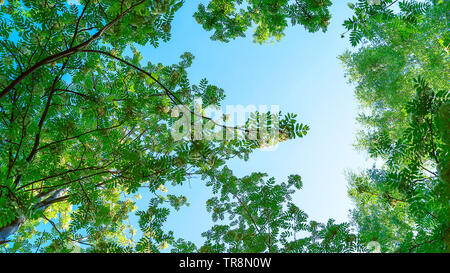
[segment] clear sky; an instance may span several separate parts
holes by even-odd
[[[206,32],[192,17],[199,3],[206,1],[188,0],[176,15],[172,27],[173,36],[170,42],[161,44],[159,48],[145,47],[137,47],[144,56],[143,63],[150,61],[170,65],[179,61],[179,56],[186,51],[193,53],[195,60],[189,71],[190,82],[196,84],[204,77],[211,83],[224,89],[227,97],[222,105],[280,105],[280,111],[296,113],[300,122],[309,125],[311,129],[306,137],[283,143],[275,152],[256,152],[252,154],[249,161],[233,160],[228,164],[237,176],[244,176],[256,171],[267,173],[282,182],[291,174],[298,174],[302,176],[304,187],[295,197],[294,202],[309,215],[310,219],[324,222],[333,217],[339,222],[348,221],[348,212],[353,206],[347,195],[347,184],[344,173],[348,169],[356,170],[370,165],[366,155],[355,151],[353,147],[357,125],[355,120],[357,113],[357,104],[353,95],[353,89],[344,77],[344,72],[337,56],[351,47],[347,38],[341,39],[341,33],[345,32],[342,22],[352,14],[345,1],[335,1],[331,9],[333,17],[327,33],[309,33],[299,26],[289,28],[281,42],[261,45],[252,43],[251,31],[246,38],[240,38],[227,43],[216,42],[209,39],[210,33]],[[188,184],[168,189],[171,194],[185,194],[192,205],[173,214],[167,223],[167,228],[174,231],[176,236],[198,243],[204,242],[200,234],[213,226],[204,204],[211,194],[202,181],[193,178]]]

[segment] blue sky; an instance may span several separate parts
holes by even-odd
[[[251,33],[245,38],[240,38],[227,43],[216,42],[209,39],[210,34],[197,24],[192,16],[201,1],[188,0],[176,15],[172,27],[172,38],[170,42],[161,44],[159,48],[147,47],[138,47],[144,57],[143,63],[150,61],[154,63],[159,62],[168,65],[178,62],[181,54],[187,51],[193,53],[195,60],[189,71],[191,83],[197,83],[204,77],[211,83],[224,89],[227,96],[222,105],[279,105],[281,110],[298,114],[299,122],[307,124],[312,128],[306,137],[283,143],[275,152],[254,152],[247,163],[241,160],[232,160],[227,164],[237,176],[244,176],[256,171],[267,173],[282,182],[291,174],[301,174],[304,186],[295,196],[294,202],[308,214],[312,220],[324,222],[333,217],[339,222],[348,221],[348,212],[353,206],[347,195],[347,184],[344,173],[348,169],[356,170],[372,165],[364,153],[355,151],[352,145],[357,131],[356,116],[358,107],[353,95],[353,89],[344,77],[344,72],[337,56],[351,47],[347,38],[340,37],[344,30],[342,22],[352,14],[345,1],[335,1],[331,9],[333,17],[327,33],[309,33],[299,26],[289,28],[281,42],[261,45],[253,43]],[[206,212],[205,203],[211,194],[202,181],[193,178],[188,184],[168,189],[171,194],[185,194],[192,205],[172,215],[167,223],[167,228],[175,231],[175,236],[187,239],[199,244],[203,241],[200,234],[211,226],[210,215]]]

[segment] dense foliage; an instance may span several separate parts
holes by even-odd
[[[449,1],[427,1],[418,3],[399,2],[399,14],[390,9],[371,17],[361,15],[361,18],[369,18],[363,25],[355,28],[353,36],[361,40],[361,46],[356,53],[347,52],[340,57],[345,65],[350,81],[356,84],[356,96],[363,108],[358,120],[362,124],[356,147],[368,151],[369,155],[380,163],[372,169],[349,174],[350,188],[349,193],[357,205],[353,213],[353,218],[359,230],[359,235],[362,242],[378,241],[383,251],[414,252],[437,252],[450,251],[450,141],[450,100],[448,75],[449,71],[449,46],[450,42],[448,17]],[[357,11],[362,8],[359,6],[354,7]]]
[[[258,173],[239,179],[233,176],[231,170],[224,168],[220,173],[215,173],[208,185],[212,186],[214,193],[220,193],[220,197],[215,197],[207,201],[207,209],[212,212],[213,221],[222,220],[227,216],[231,222],[224,225],[216,225],[202,235],[208,240],[200,249],[201,252],[267,252],[300,253],[311,252],[315,253],[348,252],[360,250],[360,245],[355,235],[351,233],[349,225],[345,223],[336,225],[331,218],[326,225],[313,221],[308,222],[308,215],[291,202],[294,189],[301,189],[302,181],[300,175],[291,175],[285,183],[277,184],[274,178],[266,178],[267,174]]]
[[[195,99],[201,98],[203,105],[219,105],[225,97],[225,91],[205,80],[195,84],[189,81],[187,70],[195,58],[189,53],[182,54],[179,63],[168,66],[145,61],[135,45],[157,46],[170,39],[171,23],[184,1],[170,0],[83,0],[79,1],[47,0],[0,0],[0,252],[159,252],[167,248],[173,252],[343,252],[366,251],[367,243],[378,242],[383,251],[416,252],[434,252],[449,251],[450,107],[448,89],[448,1],[358,1],[350,6],[356,15],[344,22],[353,45],[359,48],[340,57],[352,82],[356,84],[356,95],[364,109],[358,119],[363,127],[356,145],[383,163],[370,170],[349,174],[351,196],[356,204],[351,223],[336,224],[332,219],[325,224],[309,221],[306,214],[292,202],[292,195],[302,187],[301,176],[291,175],[283,184],[258,172],[238,179],[226,165],[227,160],[236,157],[246,160],[258,148],[305,136],[310,127],[296,122],[296,115],[276,113],[253,113],[244,126],[230,127],[193,110]],[[259,43],[281,38],[288,25],[302,25],[310,32],[325,31],[331,19],[329,0],[269,0],[265,1],[211,0],[206,5],[200,4],[194,18],[208,31],[214,31],[211,39],[225,42],[244,35],[250,29],[254,29],[254,40]],[[164,227],[167,217],[188,203],[188,198],[167,193],[167,185],[179,186],[192,177],[200,177],[214,194],[206,205],[216,225],[203,233],[204,243],[201,247],[176,236]],[[180,118],[180,112],[203,125],[203,134],[217,137],[198,139],[193,131],[179,141],[172,137],[172,128]],[[137,208],[134,199],[152,195],[147,208]],[[128,224],[132,212],[139,218],[135,227]],[[276,128],[277,134],[262,135],[262,128],[272,133]],[[230,132],[240,137],[225,139]]]
[[[179,117],[168,111],[174,107],[185,107],[193,118],[197,113],[192,111],[194,99],[201,98],[204,105],[219,105],[224,96],[223,90],[203,80],[197,85],[190,84],[186,71],[195,57],[188,53],[183,54],[179,63],[171,66],[150,63],[142,64],[142,57],[132,44],[159,46],[159,42],[170,39],[170,25],[176,11],[183,5],[182,1],[125,0],[121,1],[82,1],[78,5],[64,1],[27,1],[11,0],[1,5],[0,30],[1,41],[0,54],[2,61],[0,65],[1,84],[0,159],[0,239],[3,251],[16,252],[45,251],[68,251],[80,244],[86,245],[87,251],[122,251],[127,250],[155,252],[173,242],[173,235],[163,232],[162,223],[168,213],[168,207],[157,207],[165,202],[177,208],[186,202],[186,197],[169,195],[150,200],[148,210],[138,211],[143,238],[136,243],[127,235],[135,233],[135,229],[127,225],[128,214],[136,208],[130,196],[141,192],[144,188],[151,194],[157,194],[166,183],[181,184],[192,176],[212,177],[232,157],[247,159],[252,151],[265,145],[304,136],[309,128],[295,121],[295,115],[270,114],[264,119],[256,112],[244,127],[228,127],[201,116],[201,124],[206,125],[203,134],[217,134],[217,127],[222,128],[222,136],[230,131],[240,135],[234,139],[214,140],[187,138],[175,141],[170,130]],[[269,139],[260,135],[256,140],[250,134],[278,119],[279,134],[273,134],[278,139]],[[39,227],[43,223],[50,223],[53,227],[50,232]]]
[[[254,35],[254,40],[260,43],[264,42],[271,38],[278,40],[282,38],[285,30],[289,23],[293,26],[299,24],[304,26],[308,31],[313,32],[321,30],[325,31],[330,22],[331,16],[328,9],[331,5],[331,0],[297,0],[293,1],[287,0],[276,1],[270,0],[259,1],[241,0],[212,0],[206,7],[202,4],[199,5],[199,10],[194,15],[197,21],[202,24],[206,30],[214,30],[214,34],[210,37],[214,40],[225,41],[238,37],[244,37],[246,30],[252,26],[255,26]]]

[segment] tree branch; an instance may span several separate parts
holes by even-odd
[[[0,92],[0,99],[10,92],[13,88],[25,78],[32,73],[41,67],[45,65],[59,60],[63,58],[68,57],[85,48],[98,39],[108,30],[132,10],[137,6],[145,2],[147,0],[141,0],[126,10],[105,26],[90,38],[84,42],[76,46],[63,51],[53,55],[47,57],[33,65],[33,66],[22,73]]]

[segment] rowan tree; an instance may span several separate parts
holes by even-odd
[[[127,236],[135,232],[135,228],[127,225],[129,214],[137,208],[130,197],[145,188],[151,194],[156,194],[167,183],[177,185],[194,176],[206,178],[223,166],[228,159],[235,157],[245,159],[267,139],[249,137],[252,130],[259,130],[259,124],[249,122],[242,127],[230,127],[217,123],[205,130],[206,134],[220,128],[224,134],[229,131],[239,134],[239,138],[219,140],[194,140],[190,137],[176,141],[171,137],[171,127],[180,118],[168,111],[175,107],[185,107],[191,117],[199,117],[192,109],[194,98],[202,98],[204,105],[215,104],[219,106],[225,95],[223,90],[203,80],[196,85],[190,83],[186,70],[195,58],[189,53],[182,54],[179,64],[166,66],[145,61],[134,45],[157,46],[170,39],[171,22],[184,1],[166,0],[84,0],[77,3],[59,0],[8,0],[0,5],[0,115],[0,241],[4,252],[29,252],[33,251],[60,252],[70,251],[77,245],[84,245],[86,251],[119,251],[123,249],[156,252],[171,242],[171,235],[162,231],[162,219],[167,216],[167,208],[157,208],[157,204],[168,202],[176,208],[186,203],[186,196],[168,196],[151,200],[148,209],[137,213],[143,217],[154,217],[157,223],[148,219],[139,222],[148,241],[137,244]],[[274,143],[305,136],[308,126],[296,122],[294,115],[281,116],[277,113],[272,113],[279,121],[279,138],[270,140]],[[211,118],[200,116],[202,124],[211,126]],[[52,225],[51,231],[38,228],[45,223]]]

